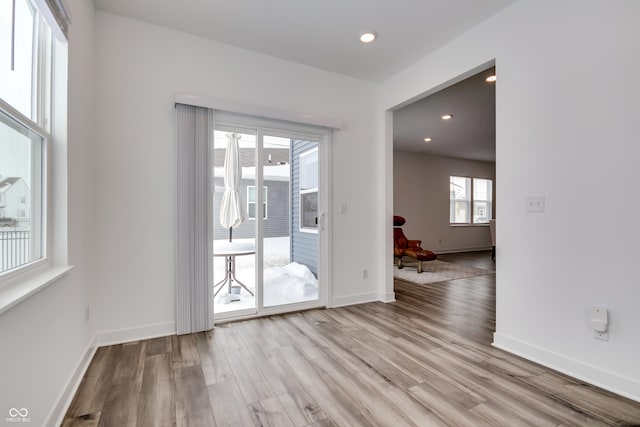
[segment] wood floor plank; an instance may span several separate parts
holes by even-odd
[[[287,334],[300,351],[306,357],[311,360],[317,358],[326,356],[326,352],[319,346],[315,344],[313,340],[306,336],[304,332],[289,321],[289,320],[279,316],[278,318],[274,320],[275,325],[280,328],[281,333]],[[296,317],[295,313],[292,317]]]
[[[417,426],[445,426],[446,424],[437,418],[434,413],[428,410],[425,406],[421,404],[402,388],[392,383],[386,378],[382,376],[376,371],[372,369],[367,369],[356,374],[361,383],[368,388],[370,392],[379,392],[383,398],[389,401],[391,406],[397,408],[401,408],[403,416],[411,423]]]
[[[146,356],[149,356],[171,352],[172,348],[171,346],[172,342],[172,339],[169,335],[164,337],[160,337],[148,340],[146,347]]]
[[[196,334],[190,334],[186,335],[172,336],[172,353],[171,351],[173,367],[176,368],[191,366],[200,364],[200,361],[196,343]]]
[[[396,302],[386,304],[379,302],[334,309],[320,309],[225,324],[205,333],[160,338],[98,348],[66,413],[62,426],[132,427],[136,426],[205,427],[270,425],[304,427],[349,426],[545,426],[588,427],[640,425],[640,404],[584,383],[493,347],[491,342],[495,324],[495,268],[489,252],[442,255],[443,260],[486,270],[484,275],[424,285],[395,281]]]
[[[288,393],[278,395],[278,398],[294,425],[297,427],[305,426],[327,418],[326,414],[304,389],[300,387],[300,391],[293,394]],[[294,377],[291,377],[292,380],[297,381]]]
[[[122,345],[122,350],[115,366],[112,376],[112,384],[117,385],[130,383],[137,380],[141,380],[144,367],[144,360],[146,353],[146,342],[135,342]]]
[[[307,312],[298,317],[293,317],[289,320],[300,329],[317,345],[322,348],[325,353],[341,363],[346,369],[353,373],[366,369],[369,366],[363,360],[351,351],[338,344],[337,337],[344,336],[344,332],[359,330],[359,328],[342,328],[330,319],[318,321],[315,315],[319,310],[312,310],[311,312]]]
[[[338,425],[331,420],[332,419],[327,418],[307,425],[307,427],[335,427]]]
[[[444,423],[449,426],[473,427],[484,426],[490,426],[490,424],[482,421],[477,417],[473,416],[465,405],[461,405],[459,399],[452,401],[449,396],[441,393],[437,390],[432,388],[427,384],[423,383],[410,388],[409,393],[424,406],[434,413]]]
[[[257,401],[263,400],[275,396],[275,394],[269,383],[259,369],[256,369],[256,363],[251,354],[242,341],[241,332],[238,328],[228,327],[224,329],[224,336],[227,340],[227,345],[221,349],[225,354],[231,370],[244,398],[244,403],[247,404]]]
[[[176,418],[178,426],[201,425],[208,427],[215,427],[212,409],[202,367],[199,365],[193,365],[174,369],[174,373],[176,402]]]
[[[164,426],[175,425],[176,421],[175,402],[175,386],[172,355],[168,353],[163,353],[146,357],[141,390],[141,395],[137,413],[137,426]]]
[[[251,412],[245,402],[239,387],[233,378],[231,378],[208,386],[208,393],[215,423],[217,427],[228,427],[251,426],[255,425],[252,416]]]
[[[374,424],[385,425],[392,425],[400,427],[413,425],[405,416],[403,412],[398,411],[392,406],[386,405],[381,395],[376,392],[372,392],[364,387],[357,378],[353,376],[335,361],[329,357],[325,357],[314,359],[311,363],[334,382],[346,395],[350,396],[350,404]]]
[[[298,380],[311,396],[327,413],[331,413],[331,419],[339,425],[344,426],[372,425],[366,416],[363,416],[351,402],[349,396],[344,393],[331,379],[315,370],[311,363],[293,347],[282,347],[280,350],[284,359],[287,363]]]
[[[141,398],[142,376],[131,381],[118,384],[113,384],[105,401],[101,414],[100,421],[98,427],[109,426],[135,427],[137,422],[137,415],[139,404]]]
[[[278,396],[290,417],[296,426],[301,426],[327,417],[301,385],[296,378],[294,374],[282,357],[275,355],[271,357],[267,357],[260,350],[256,349],[256,353],[252,353],[252,360],[265,378],[274,394]],[[246,341],[250,341],[249,337]]]
[[[206,384],[211,385],[228,379],[233,375],[228,361],[224,352],[219,350],[226,342],[224,336],[224,331],[216,329],[196,335],[196,346],[204,375]]]
[[[99,422],[101,413],[99,411],[98,413],[85,415],[72,418],[66,418],[61,426],[62,427],[97,427]]]
[[[523,417],[519,414],[509,411],[504,408],[490,402],[484,402],[470,409],[470,412],[474,415],[474,419],[477,419],[486,424],[497,427],[509,427],[515,425],[526,427],[537,427],[537,424],[533,421]]]
[[[277,397],[273,397],[261,401],[250,404],[250,409],[254,418],[254,421],[257,426],[272,427],[296,427]]]

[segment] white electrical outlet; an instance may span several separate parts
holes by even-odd
[[[343,214],[347,213],[347,204],[346,202],[342,202],[340,208],[340,213]]]
[[[603,307],[594,307],[596,306],[588,308],[588,318],[591,326],[593,330],[593,334],[594,338],[600,340],[605,341],[609,341],[609,321],[608,310]]]
[[[367,279],[368,277],[368,269],[363,269],[362,272],[362,277],[363,279]]]

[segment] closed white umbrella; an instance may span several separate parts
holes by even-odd
[[[240,139],[240,135],[233,133],[226,135],[229,139],[225,156],[224,169],[224,181],[225,189],[222,200],[220,210],[220,224],[224,227],[229,229],[229,241],[232,241],[232,229],[240,225],[246,218],[245,207],[241,200],[239,191],[242,174],[242,170],[240,162],[239,147],[238,140]]]

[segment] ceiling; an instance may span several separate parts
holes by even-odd
[[[495,75],[495,67],[490,68],[394,112],[394,150],[413,152],[424,152],[434,155],[484,161],[495,162],[495,139],[496,135],[495,120],[495,83],[488,83],[485,79],[491,75]],[[448,113],[454,115],[451,120],[443,120],[441,116]],[[429,143],[423,140],[428,137],[433,138]]]
[[[96,9],[197,35],[239,47],[373,82],[381,82],[488,18],[516,0],[321,0],[94,0]],[[394,149],[413,152],[426,152],[437,155],[495,162],[495,94],[493,84],[484,83],[484,74],[477,75],[394,112]],[[372,43],[364,46],[357,38],[364,31],[375,31],[379,37]],[[445,123],[439,117],[448,111],[455,116]],[[434,139],[428,144],[423,141],[427,135]]]
[[[369,81],[380,83],[486,19],[515,0],[332,0],[98,0],[94,0],[97,9],[193,34],[239,47]],[[379,39],[368,45],[361,44],[357,38],[364,31],[376,31]]]

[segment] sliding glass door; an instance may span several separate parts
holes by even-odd
[[[324,190],[321,160],[328,150],[327,137],[301,134],[283,129],[274,130],[258,126],[254,128],[231,123],[217,123],[214,134],[214,317],[218,319],[276,313],[326,305],[326,259],[321,254],[328,238],[327,223],[324,212],[327,198]],[[234,140],[237,142],[238,159],[233,161]],[[236,212],[229,213],[230,204]]]
[[[319,300],[318,283],[319,270],[318,233],[319,208],[318,203],[318,184],[317,142],[268,135],[264,135],[264,153],[267,157],[263,170],[264,197],[270,202],[265,204],[269,211],[269,217],[265,219],[263,231],[263,307],[274,307]],[[315,163],[310,163],[310,158],[315,158]]]
[[[213,232],[214,240],[213,245],[214,313],[222,315],[232,312],[239,316],[256,313],[256,278],[254,273],[256,262],[256,233],[255,206],[249,211],[246,195],[255,189],[255,170],[256,133],[249,131],[234,131],[214,130],[213,169],[214,202],[213,211]]]

